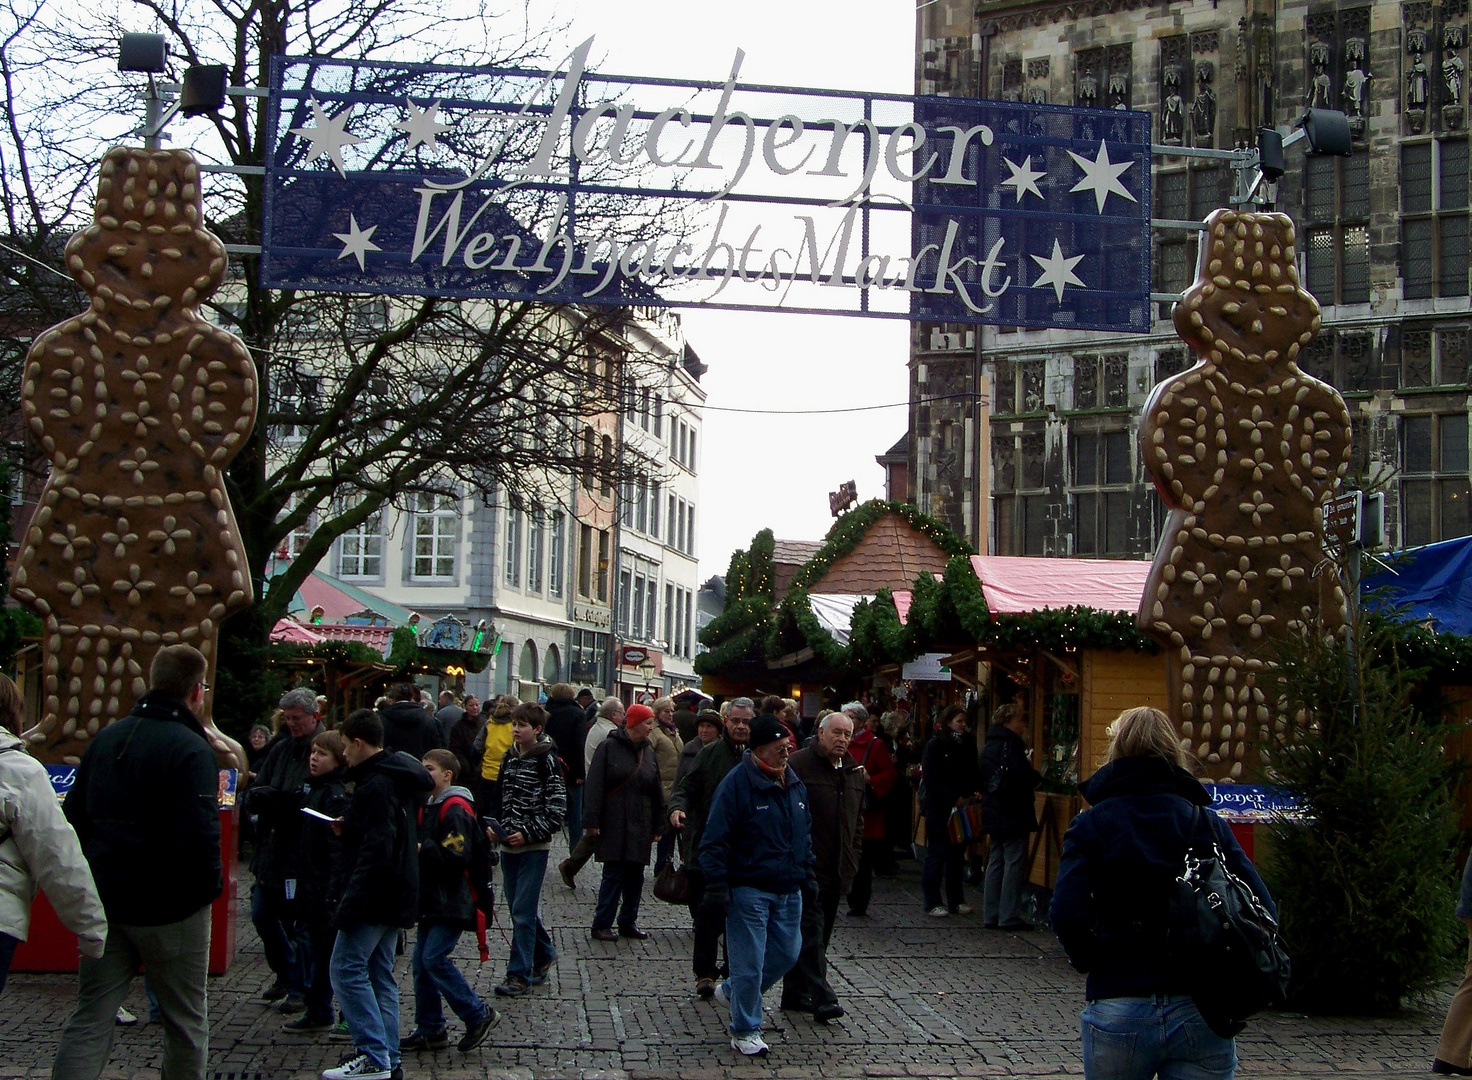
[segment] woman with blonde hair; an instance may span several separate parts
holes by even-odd
[[[1265,886],[1226,825],[1210,808],[1207,791],[1188,771],[1180,739],[1167,715],[1155,708],[1139,707],[1124,711],[1111,725],[1108,760],[1080,789],[1091,806],[1068,827],[1050,912],[1052,923],[1075,969],[1087,974],[1086,1004],[1080,1019],[1085,1080],[1153,1077],[1231,1080],[1237,1064],[1234,1040],[1215,1035],[1188,993],[1184,965],[1172,961],[1167,928],[1176,878],[1197,829],[1208,831],[1224,855],[1228,869],[1248,883],[1276,916],[1276,910]]]

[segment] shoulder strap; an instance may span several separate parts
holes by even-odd
[[[440,806],[438,818],[442,820],[448,809],[453,805],[460,805],[474,820],[475,816],[475,809],[469,801],[462,796],[458,795],[453,795],[446,799]]]

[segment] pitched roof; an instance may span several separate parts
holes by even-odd
[[[773,559],[773,597],[779,601],[786,594],[800,568],[814,556],[822,546],[822,541],[780,540],[774,540]]]
[[[1047,608],[1059,609],[1074,605],[1105,611],[1132,613],[1139,609],[1147,578],[1152,564],[1148,561],[996,556],[971,556],[971,563],[980,581],[988,608],[993,614],[1029,612]]]
[[[917,575],[927,571],[938,577],[943,576],[948,559],[948,554],[929,538],[915,529],[896,513],[886,512],[875,520],[855,547],[835,560],[825,574],[808,589],[810,593],[835,594],[873,594],[878,588],[901,589],[911,588]]]

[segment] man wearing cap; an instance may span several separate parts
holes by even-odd
[[[724,914],[708,918],[702,907],[704,881],[697,855],[712,799],[722,781],[743,758],[756,708],[750,698],[738,697],[728,704],[722,735],[700,751],[693,765],[675,781],[669,804],[671,827],[682,831],[681,844],[692,857],[688,864],[690,902],[694,927],[693,966],[698,997],[709,998],[714,994],[718,967],[719,942],[724,929]]]
[[[731,1046],[744,1056],[766,1055],[768,1048],[761,1035],[763,993],[782,979],[799,958],[804,901],[815,906],[818,902],[807,788],[786,762],[792,746],[787,729],[774,714],[763,714],[752,723],[747,752],[716,789],[700,844],[698,860],[704,879],[703,914],[725,916],[730,976],[714,990],[717,1002],[730,1008]]]

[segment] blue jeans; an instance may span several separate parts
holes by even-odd
[[[339,1006],[358,1051],[370,1057],[378,1066],[391,1069],[400,1065],[398,992],[393,969],[394,955],[399,929],[393,926],[361,924],[338,930],[330,963],[331,982]]]
[[[566,787],[566,815],[565,822],[570,850],[576,846],[583,836],[582,811],[584,787],[582,783],[573,784],[569,783]]]
[[[536,969],[548,967],[556,960],[556,952],[549,934],[539,916],[539,900],[548,860],[549,852],[545,849],[517,853],[504,847],[501,854],[505,899],[513,926],[511,947],[506,972],[507,978],[517,977],[529,981]]]
[[[1237,1064],[1234,1041],[1216,1036],[1207,1026],[1190,996],[1158,995],[1154,997],[1112,998],[1088,1002],[1080,1017],[1085,1080],[1147,1080],[1157,1076],[1164,1080],[1232,1080]]]
[[[419,925],[411,962],[415,1002],[415,1028],[426,1034],[442,1034],[447,1028],[442,1007],[442,998],[449,1003],[451,1009],[469,1028],[484,1018],[487,1007],[470,987],[451,957],[462,933],[459,928],[442,923],[428,922]]]
[[[629,929],[636,925],[642,892],[645,866],[641,863],[630,861],[611,861],[604,863],[599,893],[592,926],[594,930],[612,928],[616,917],[619,929]]]
[[[782,979],[797,962],[801,947],[802,900],[800,891],[784,894],[770,893],[746,886],[731,888],[726,925],[727,951],[730,975],[725,984],[731,1012],[730,1034],[739,1037],[762,1030],[762,994]]]

